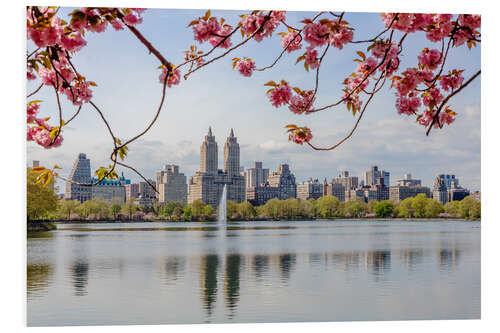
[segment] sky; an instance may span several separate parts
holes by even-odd
[[[258,67],[269,65],[282,50],[279,39],[275,37],[259,43],[252,41],[216,62],[192,74],[189,79],[167,90],[166,104],[153,128],[143,137],[129,146],[127,161],[150,179],[165,164],[177,164],[188,178],[199,169],[199,148],[210,125],[219,145],[219,168],[223,167],[223,145],[232,127],[240,145],[242,167],[251,167],[254,161],[262,161],[265,168],[275,171],[280,163],[288,163],[298,182],[313,178],[330,180],[344,170],[359,177],[374,164],[391,173],[391,186],[407,172],[430,187],[437,174],[446,173],[455,174],[460,180],[461,186],[480,191],[480,126],[481,92],[480,77],[450,101],[450,106],[457,113],[456,122],[426,136],[424,127],[417,124],[413,118],[396,114],[394,89],[386,85],[373,100],[354,135],[336,150],[324,152],[313,151],[308,147],[289,143],[284,127],[288,124],[306,125],[313,130],[313,143],[320,146],[332,145],[350,131],[356,119],[343,105],[310,115],[294,115],[286,108],[275,108],[268,102],[263,84],[268,81],[285,79],[295,86],[307,89],[314,89],[314,73],[305,71],[302,65],[294,65],[300,51],[285,55],[275,67],[267,71],[254,73],[250,79],[232,69],[231,58],[246,56],[252,58]],[[153,117],[161,96],[161,85],[158,80],[158,62],[129,31],[116,31],[110,27],[102,34],[86,33],[88,45],[72,59],[83,76],[99,84],[94,89],[93,100],[103,111],[116,135],[123,140],[131,137],[143,130]],[[46,150],[31,142],[27,142],[27,161],[40,160],[41,164],[49,167],[56,164],[63,168],[61,174],[67,177],[78,154],[83,151],[90,158],[93,171],[102,165],[108,165],[112,142],[97,114],[90,106],[85,105],[80,114],[64,131],[64,141],[62,147]],[[208,45],[195,42],[189,22],[204,14],[204,10],[180,10],[150,9],[143,14],[144,20],[137,28],[173,63],[182,63],[184,51],[192,44],[203,50],[208,50]],[[330,104],[342,97],[342,82],[356,67],[356,50],[366,51],[366,45],[346,46],[342,51],[331,49],[323,61],[316,105]],[[481,47],[470,50],[462,47],[451,51],[444,70],[453,68],[466,69],[463,75],[467,78],[481,68]],[[355,27],[354,40],[367,39],[384,29],[378,13],[346,13],[344,18]],[[416,66],[418,53],[423,47],[440,48],[440,44],[432,43],[419,34],[407,38],[401,58],[401,68]],[[36,97],[42,100],[41,113],[57,119],[57,108],[53,91],[44,87]],[[212,11],[212,15],[226,17],[228,24],[235,24],[242,11]],[[315,15],[311,12],[288,12],[287,17],[293,24]],[[67,120],[76,109],[65,101],[63,112]],[[139,177],[130,171],[117,168],[128,178],[138,182]],[[37,81],[27,83],[27,92],[32,91],[39,85]],[[64,16],[72,10],[64,7],[60,12]],[[233,38],[233,44],[241,40],[239,35]],[[28,51],[33,50],[33,44],[27,42]],[[60,182],[59,186],[62,192],[65,185]]]

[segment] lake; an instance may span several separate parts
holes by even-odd
[[[480,319],[480,223],[456,221],[307,221],[263,222],[229,222],[226,230],[219,230],[214,222],[155,223],[58,224],[58,231],[29,233],[27,243],[27,324],[31,326],[153,324],[263,322],[447,319]]]

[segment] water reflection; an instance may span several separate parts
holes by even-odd
[[[202,295],[202,301],[204,305],[204,308],[207,312],[208,317],[210,317],[214,308],[217,296],[217,271],[219,263],[219,257],[215,254],[207,255],[202,258],[201,268],[200,287]]]
[[[292,254],[288,253],[279,256],[279,264],[281,276],[281,281],[285,282],[290,279],[290,275],[296,262],[296,254]]]
[[[366,264],[370,271],[377,276],[381,276],[387,273],[391,270],[391,252],[386,250],[379,250],[375,251],[367,252],[366,259]]]
[[[418,267],[416,266],[423,263],[424,250],[422,249],[415,249],[411,248],[413,249],[404,249],[400,251],[400,259],[405,267],[406,267],[411,271],[415,270]]]
[[[89,265],[88,261],[82,259],[73,263],[70,268],[72,277],[74,292],[75,296],[83,296],[87,295],[88,278],[89,272]]]
[[[165,261],[165,265],[166,281],[169,283],[175,283],[179,276],[182,276],[185,269],[185,266],[186,262],[184,257],[174,256],[176,257],[167,257]]]
[[[238,254],[230,254],[226,256],[226,271],[224,283],[225,295],[226,307],[230,310],[229,319],[233,318],[235,314],[236,309],[240,294],[240,272],[241,266],[242,256]]]
[[[47,289],[52,279],[54,272],[54,266],[49,263],[44,263],[42,264],[28,264],[26,274],[27,272],[27,294],[28,298],[41,294],[41,292]]]
[[[265,274],[266,274],[269,269],[269,256],[267,255],[257,254],[259,255],[254,255],[252,261],[253,270],[255,274],[256,279],[261,280]]]

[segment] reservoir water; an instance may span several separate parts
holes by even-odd
[[[281,322],[432,319],[480,319],[480,222],[432,221],[311,221],[263,222],[227,222],[227,230],[218,230],[217,223],[142,223],[58,224],[58,231],[29,233],[27,243],[27,321],[30,326],[151,324],[250,322]]]

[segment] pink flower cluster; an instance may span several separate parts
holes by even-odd
[[[37,117],[39,110],[39,106],[37,102],[32,102],[27,104],[27,123],[34,126],[27,126],[27,141],[34,141],[41,146],[47,149],[56,147],[60,146],[63,140],[62,136],[60,135],[55,139],[50,137],[50,134],[53,129],[54,128],[47,123],[48,118],[44,119]]]
[[[334,30],[332,30],[329,36],[329,41],[330,45],[340,50],[342,50],[344,45],[352,41],[354,35],[352,30],[347,27],[343,25],[337,24]]]
[[[310,47],[308,47],[305,54],[305,63],[312,69],[316,69],[318,66],[319,68],[319,59],[317,58],[318,54],[318,52],[317,50]]]
[[[248,58],[244,58],[244,59],[238,61],[236,65],[236,69],[244,76],[249,77],[252,75],[252,72],[255,68],[255,62],[252,60]]]
[[[378,59],[383,59],[385,55],[384,63],[379,67],[379,71],[386,71],[385,75],[389,76],[393,74],[399,67],[399,57],[398,59],[399,49],[397,43],[393,42],[388,46],[388,42],[382,41],[378,41],[374,43],[374,44],[371,50],[373,56]]]
[[[232,45],[229,37],[227,37],[231,32],[232,28],[230,25],[224,24],[221,25],[216,18],[213,17],[205,21],[206,20],[200,20],[197,24],[193,26],[194,37],[198,42],[202,43],[208,41],[213,47],[217,46],[223,48],[228,48]]]
[[[305,142],[309,142],[312,138],[312,134],[309,128],[305,127],[302,127],[290,132],[289,137],[289,141],[291,141],[297,144],[301,144],[301,145]]]
[[[328,42],[328,37],[330,30],[326,24],[314,23],[308,23],[303,29],[304,36],[304,40],[309,44],[312,49],[316,47],[321,46]]]
[[[312,90],[306,92],[302,92],[299,94],[295,94],[291,97],[290,102],[289,108],[293,113],[297,114],[308,113],[312,108],[314,101],[314,95]]]
[[[416,97],[398,97],[396,101],[396,107],[398,111],[398,115],[399,114],[413,115],[416,114],[421,104],[420,98]]]
[[[439,89],[437,88],[433,88],[429,90],[422,94],[423,100],[423,104],[428,107],[432,108],[440,103],[444,98]]]
[[[442,88],[446,91],[452,90],[452,91],[456,89],[462,85],[464,79],[462,75],[461,76],[461,71],[455,71],[452,71],[446,75],[440,77],[440,84]]]
[[[432,70],[436,69],[442,62],[442,55],[440,51],[436,49],[429,50],[428,48],[424,48],[418,57],[419,63],[425,68]]]
[[[240,23],[242,31],[245,35],[249,36],[256,32],[262,25],[262,28],[253,37],[257,42],[261,42],[264,37],[268,37],[272,35],[272,34],[282,21],[285,21],[286,17],[286,11],[272,11],[269,17],[265,23],[264,22],[267,15],[261,12],[253,14],[245,15]]]
[[[292,94],[290,86],[285,82],[280,84],[270,91],[268,93],[268,97],[271,103],[274,107],[278,107],[282,105],[283,104],[288,104],[291,98]]]
[[[175,68],[170,74],[167,79],[166,83],[169,88],[173,85],[175,85],[179,84],[180,80],[180,73],[179,69]],[[163,68],[162,72],[159,77],[159,80],[162,85],[164,81],[168,71],[166,68]]]
[[[290,52],[301,49],[302,47],[301,40],[302,42],[302,37],[298,35],[299,34],[295,32],[291,32],[282,36],[281,41],[280,41],[283,48],[286,48],[287,52],[291,53]]]

